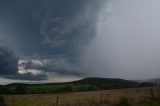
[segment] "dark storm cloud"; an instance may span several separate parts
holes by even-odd
[[[7,75],[9,75],[16,74],[18,70],[18,59],[10,48],[8,48],[8,47],[1,44],[0,45],[0,76]]]
[[[32,80],[36,81],[43,80],[47,80],[48,79],[45,73],[41,74],[33,75],[35,74],[29,73],[26,73],[22,74],[18,74],[7,77],[6,78],[12,79],[25,80]]]
[[[159,70],[160,56],[160,42],[160,30],[159,32],[160,25],[159,18],[160,20],[159,9],[160,1],[158,0],[151,1],[147,0],[123,0],[119,1],[113,0],[98,0],[0,0],[0,37],[7,45],[11,45],[17,56],[18,54],[20,64],[17,63],[18,60],[14,56],[13,52],[4,47],[0,49],[1,53],[0,58],[0,65],[2,69],[0,75],[8,78],[17,79],[25,79],[38,80],[49,79],[48,74],[49,73],[51,78],[54,73],[64,75],[84,75],[91,77],[91,76],[110,77],[117,77],[130,79],[158,77],[160,76]],[[22,60],[25,60],[24,65]],[[12,68],[12,71],[8,70]]]
[[[55,74],[62,75],[67,75],[80,76],[81,74],[80,75],[80,70],[74,65],[70,63],[65,60],[61,59],[54,59],[50,60],[26,60],[20,63],[19,65],[20,67],[24,67],[24,71],[30,69],[40,70],[44,72],[43,74],[50,72],[57,73]]]
[[[87,43],[95,36],[96,32],[96,28],[97,14],[99,10],[100,3],[103,2],[92,0],[84,0],[80,1],[70,0],[71,1],[59,0],[61,1],[54,2],[55,6],[48,7],[48,9],[43,19],[42,20],[41,33],[44,37],[44,39],[43,43],[49,45],[51,49],[56,50],[55,52],[59,53],[57,54],[70,55],[78,55],[82,50],[86,44]]]
[[[32,78],[35,77],[42,77],[42,80],[46,78],[46,72],[50,72],[57,73],[63,75],[80,75],[80,70],[78,66],[79,56],[85,48],[89,42],[96,34],[96,26],[98,17],[97,17],[103,3],[108,0],[68,0],[26,0],[13,0],[15,1],[8,0],[0,1],[0,22],[2,23],[0,26],[0,30],[2,34],[1,38],[5,41],[10,45],[12,45],[12,47],[20,57],[20,61],[24,57],[30,57],[34,55],[38,55],[42,57],[50,59],[50,61],[43,64],[43,66],[36,65],[31,62],[26,63],[24,69],[20,71],[24,72],[26,73],[16,73],[17,69],[17,65],[14,72],[10,74],[16,75],[9,78],[24,79],[32,79],[37,80],[40,78]],[[44,73],[33,75],[34,69],[44,71]],[[9,69],[5,74],[9,73]],[[17,62],[13,64],[17,64]]]
[[[107,0],[100,0],[102,1],[94,0],[81,0],[77,1],[73,0],[66,1],[66,0],[26,0],[28,1],[22,0],[17,0],[13,1],[7,0],[5,1],[0,1],[0,15],[1,13],[0,20],[2,24],[5,24],[0,30],[3,30],[5,36],[2,37],[17,50],[20,54],[27,55],[31,55],[36,54],[45,56],[52,55],[64,55],[68,57],[69,54],[71,56],[76,55],[83,49],[85,44],[95,35],[96,31],[96,24],[97,16],[98,12],[102,4]]]
[[[17,71],[19,71],[18,66],[18,59],[16,55],[14,53],[12,49],[5,45],[1,43],[0,46],[0,77],[2,77],[12,79],[28,80],[42,80],[47,79],[47,75],[46,77],[45,73],[37,74],[34,75],[34,74],[30,72],[21,74]]]

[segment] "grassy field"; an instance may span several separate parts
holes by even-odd
[[[148,101],[140,103],[138,103],[131,106],[160,106],[160,101],[158,100],[154,100],[147,102]]]
[[[131,105],[132,106],[160,106],[159,98],[160,96],[160,87],[146,87],[144,88],[140,88],[120,89],[108,90],[100,91],[96,91],[82,92],[62,93],[42,94],[36,94],[16,95],[2,95],[0,96],[4,98],[4,102],[3,100],[1,100],[2,104],[7,104],[4,106],[129,106],[130,103]]]

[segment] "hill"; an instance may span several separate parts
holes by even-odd
[[[41,93],[48,93],[65,92],[71,92],[88,91],[103,90],[112,89],[129,88],[137,87],[141,84],[140,83],[133,81],[126,80],[120,79],[101,78],[100,78],[87,78],[76,81],[63,83],[55,83],[37,84],[32,84],[16,83],[5,85],[1,85],[0,88],[0,94],[24,94]]]
[[[155,84],[160,84],[160,78],[152,78],[154,79],[150,79],[147,81]]]
[[[72,82],[70,83],[77,84],[89,84],[97,86],[101,89],[110,89],[125,88],[129,88],[136,87],[140,84],[138,82],[127,80],[122,79],[118,79],[104,78],[86,78],[84,79]]]

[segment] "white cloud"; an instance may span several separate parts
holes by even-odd
[[[28,61],[26,60],[19,60],[18,65],[18,72],[19,74],[23,74],[30,73],[34,75],[43,74],[44,72],[44,70],[32,69],[33,68],[29,69],[25,69],[25,65],[26,65]],[[42,61],[38,60],[31,60],[33,63],[34,64],[38,66],[43,66],[44,65]],[[45,62],[45,61],[44,60],[44,62]]]

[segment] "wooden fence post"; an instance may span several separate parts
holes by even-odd
[[[150,94],[152,100],[154,97],[154,93],[152,88],[150,90]]]
[[[60,105],[59,104],[59,97],[56,97],[56,106]]]
[[[101,91],[100,100],[100,106],[102,106],[102,93]]]

